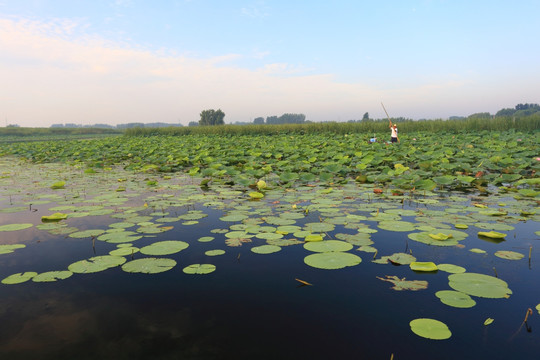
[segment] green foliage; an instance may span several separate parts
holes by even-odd
[[[224,121],[225,113],[220,109],[216,110],[210,109],[207,110],[203,110],[200,115],[199,125],[204,126],[220,125],[224,125]]]

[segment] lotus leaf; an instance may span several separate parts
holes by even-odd
[[[409,264],[411,269],[415,271],[428,272],[438,271],[437,265],[432,262],[412,262]]]
[[[48,271],[50,272],[41,273],[37,275],[32,278],[32,281],[37,282],[54,282],[58,280],[63,280],[68,278],[72,276],[74,274],[70,271]]]
[[[438,270],[441,270],[450,273],[462,273],[466,271],[466,269],[460,266],[455,265],[451,264],[438,264],[437,266]]]
[[[403,232],[407,232],[414,231],[415,229],[415,224],[411,223],[412,222],[401,221],[383,220],[378,223],[378,227],[381,229],[390,231]]]
[[[444,304],[454,307],[461,308],[469,308],[475,306],[476,302],[468,295],[464,293],[456,291],[448,290],[444,290],[434,293]]]
[[[500,250],[496,252],[495,253],[494,255],[501,258],[511,260],[519,260],[523,258],[525,256],[522,254],[517,252],[511,251],[506,251]]]
[[[324,253],[318,253],[309,255],[304,258],[304,262],[308,265],[316,268],[325,269],[340,269],[345,267],[358,265],[361,261],[360,257],[356,255],[344,252],[326,252]]]
[[[67,214],[61,213],[54,213],[54,214],[46,216],[42,216],[41,220],[44,222],[49,221],[59,221],[67,218],[68,216]]]
[[[396,253],[388,257],[388,262],[389,260],[392,264],[399,265],[406,265],[416,261],[415,257],[409,254],[403,253]]]
[[[508,288],[508,284],[504,281],[498,278],[492,276],[476,273],[466,273],[453,274],[448,277],[449,281],[449,286],[455,290],[473,296],[488,298],[508,298],[512,291]]]
[[[465,224],[455,224],[455,227],[458,229],[468,229],[469,226]]]
[[[212,264],[193,264],[188,266],[183,269],[183,272],[187,274],[208,274],[216,270],[216,266]]]
[[[167,240],[169,241],[164,241],[156,242],[150,245],[142,247],[140,251],[142,254],[155,256],[166,255],[177,253],[187,248],[189,244],[183,241],[171,240]]]
[[[216,256],[225,254],[225,251],[220,249],[216,249],[214,250],[209,250],[205,252],[205,255],[210,256]]]
[[[283,238],[283,234],[275,233],[260,233],[254,236],[257,238],[267,240],[274,240],[278,239]]]
[[[484,321],[484,325],[486,326],[491,324],[495,321],[494,320],[493,318],[488,318]]]
[[[0,254],[4,254],[11,253],[15,250],[17,249],[24,248],[27,246],[23,244],[6,244],[4,245],[0,245]]]
[[[137,273],[154,274],[163,272],[167,271],[171,269],[176,265],[176,261],[172,259],[164,258],[145,258],[133,260],[126,263],[122,266],[122,270],[126,272],[133,273]]]
[[[353,245],[347,242],[336,240],[325,240],[327,241],[312,242],[308,242],[304,244],[304,249],[315,252],[323,252],[344,251],[348,251],[352,249]]]
[[[127,256],[132,255],[135,253],[139,252],[140,250],[139,248],[131,246],[127,247],[124,247],[118,248],[109,252],[109,255],[116,256]]]
[[[5,278],[1,281],[1,283],[6,284],[17,284],[25,282],[31,279],[38,274],[35,272],[25,272],[23,273],[19,273],[13,274]]]
[[[309,234],[303,239],[307,242],[318,242],[323,241],[323,236],[319,234]]]
[[[471,252],[480,254],[484,254],[487,252],[484,250],[476,248],[473,248],[469,250]]]
[[[490,230],[507,231],[515,230],[514,229],[514,227],[510,225],[501,223],[475,223],[474,226],[478,228]]]
[[[281,247],[276,245],[260,245],[262,246],[258,246],[251,248],[251,251],[258,254],[269,254],[277,252],[281,250]]]
[[[127,261],[124,257],[117,256],[105,255],[103,256],[99,256],[93,257],[87,260],[83,260],[73,263],[68,266],[68,270],[74,273],[93,273],[103,271],[109,268],[115,267],[121,265]]]
[[[27,223],[21,223],[19,224],[14,224],[0,225],[0,232],[5,231],[12,231],[21,230],[29,228],[33,226],[33,224]]]
[[[420,318],[411,321],[410,324],[411,330],[417,335],[426,338],[436,340],[442,340],[450,338],[452,334],[447,325],[440,321],[434,319],[424,318]]]
[[[305,223],[304,228],[308,231],[315,232],[313,233],[326,232],[332,231],[335,229],[335,225],[327,223],[321,222],[317,222],[319,223]]]
[[[390,276],[388,275],[384,278],[376,277],[381,280],[390,282],[395,285],[391,288],[397,291],[408,290],[416,291],[418,290],[427,289],[428,285],[428,281],[418,280],[405,280],[405,278],[400,279],[396,276]]]
[[[214,237],[209,236],[205,236],[200,238],[197,240],[200,242],[209,242],[215,239]]]
[[[478,235],[494,239],[504,239],[507,235],[503,233],[501,233],[494,231],[490,231],[488,232],[478,232]]]
[[[127,243],[135,241],[142,238],[143,236],[131,231],[121,231],[117,232],[111,232],[101,235],[97,237],[98,240],[103,241],[110,243]]]

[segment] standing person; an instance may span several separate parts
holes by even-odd
[[[392,143],[399,142],[398,133],[397,125],[390,122],[390,126],[389,126],[391,130],[391,141]]]

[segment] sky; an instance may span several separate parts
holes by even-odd
[[[201,110],[220,109],[225,113],[225,123],[252,122],[255,117],[279,116],[285,113],[303,113],[310,121],[344,121],[361,119],[366,112],[374,119],[386,117],[382,103],[391,117],[417,119],[444,119],[481,112],[495,113],[502,108],[512,108],[518,103],[540,103],[540,24],[537,20],[540,4],[539,0],[384,0],[378,1],[222,0],[0,0],[0,126],[48,127],[53,124],[73,123],[83,125],[165,122],[185,125],[200,118]]]

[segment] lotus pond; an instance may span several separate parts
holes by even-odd
[[[237,181],[219,180],[220,166],[200,167],[191,173],[132,172],[133,166],[93,167],[91,172],[79,163],[29,163],[13,157],[0,157],[0,357],[8,359],[204,359],[347,358],[376,359],[537,358],[540,351],[540,246],[540,216],[535,178],[520,174],[536,167],[533,161],[500,165],[508,156],[489,155],[491,166],[517,170],[504,172],[475,187],[447,186],[450,180],[468,184],[476,182],[475,172],[484,165],[471,167],[472,173],[442,173],[430,173],[430,178],[410,178],[404,187],[410,163],[377,174],[341,176],[337,182],[324,181],[318,172],[316,180],[288,169],[286,175],[248,180],[235,173]],[[324,173],[339,172],[350,163],[336,157],[337,169],[327,160]],[[372,160],[361,162],[372,148],[367,148],[354,167],[359,171]],[[268,155],[266,167],[279,168]],[[479,155],[465,154],[470,160]],[[216,176],[212,181],[202,175]]]

